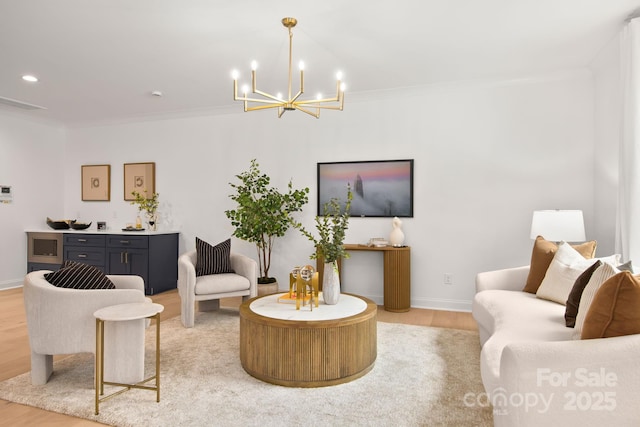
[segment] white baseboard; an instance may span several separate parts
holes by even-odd
[[[466,300],[441,299],[425,298],[412,298],[411,303],[411,307],[416,308],[420,308],[451,311],[471,312],[472,306],[472,301]]]
[[[411,298],[411,308],[417,308],[464,312],[471,312],[472,302],[467,300],[442,299],[422,298]],[[361,295],[372,300],[378,305],[382,305],[384,304],[382,295]]]
[[[23,285],[23,280],[19,279],[14,281],[13,280],[0,282],[0,290],[10,289],[20,287]]]

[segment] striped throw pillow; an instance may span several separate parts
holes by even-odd
[[[227,273],[234,273],[234,271],[231,267],[230,256],[231,242],[230,238],[214,246],[196,237],[196,253],[197,257],[196,262],[196,276]]]
[[[44,276],[47,281],[56,287],[78,289],[115,289],[113,282],[100,270],[95,266],[67,260],[62,265],[60,269],[54,272],[48,273]]]
[[[596,269],[593,273],[581,296],[575,323],[574,331],[572,337],[574,340],[580,340],[586,316],[597,292],[602,285],[610,278],[614,276],[620,272],[617,268],[605,262],[601,266]]]

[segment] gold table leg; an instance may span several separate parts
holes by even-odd
[[[104,321],[100,319],[96,318],[96,346],[95,369],[95,415],[99,415],[99,403],[133,388],[156,391],[156,401],[160,403],[160,314],[159,312],[154,315],[149,317],[155,319],[156,325],[156,338],[155,375],[145,379],[135,384],[131,384],[111,382],[105,382],[109,385],[125,387],[125,388],[102,398],[99,397],[104,394]],[[156,381],[155,386],[143,385],[154,379]]]

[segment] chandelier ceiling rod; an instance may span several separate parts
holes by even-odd
[[[263,98],[251,98],[247,97],[248,89],[246,85],[242,87],[243,96],[238,96],[238,73],[235,69],[232,73],[234,92],[234,100],[244,102],[244,112],[268,109],[277,108],[279,119],[287,111],[298,110],[315,117],[319,118],[321,109],[343,110],[345,85],[341,82],[342,76],[338,71],[336,90],[336,95],[332,98],[323,98],[319,95],[316,99],[308,100],[297,100],[304,92],[304,63],[301,61],[299,66],[300,70],[300,88],[296,95],[292,97],[292,45],[293,35],[292,28],[296,26],[297,22],[296,18],[286,17],[280,22],[288,29],[289,37],[288,85],[288,95],[285,100],[280,93],[275,96],[257,89],[257,65],[256,61],[252,61],[251,68],[251,92],[260,96]],[[255,105],[252,103],[257,103],[262,105]]]

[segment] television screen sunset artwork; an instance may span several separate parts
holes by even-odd
[[[353,198],[351,206],[351,216],[368,217],[413,217],[413,159],[409,160],[395,160],[318,163],[318,215],[324,215],[324,205],[334,198],[338,199],[343,210],[346,202],[348,184],[353,191]]]

